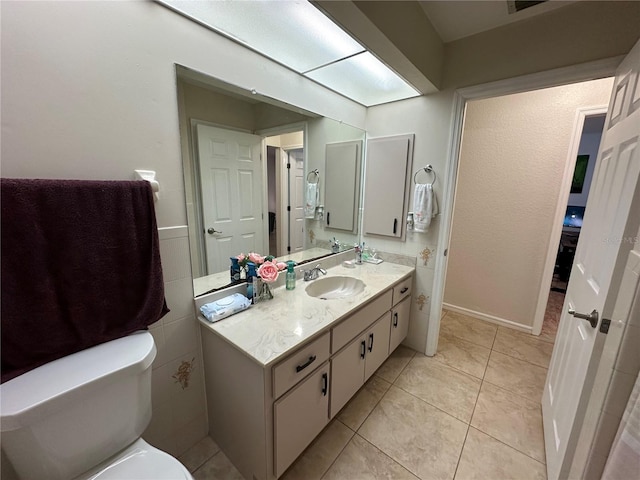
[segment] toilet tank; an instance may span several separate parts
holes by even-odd
[[[21,478],[32,479],[68,480],[84,472],[108,458],[140,437],[151,419],[151,365],[157,351],[150,332],[138,332],[131,335],[96,346],[46,364],[0,385],[1,410],[0,415],[0,429],[2,437],[2,448]]]

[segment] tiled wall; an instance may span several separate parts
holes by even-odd
[[[186,226],[159,228],[160,246],[167,304],[171,311],[160,320],[150,327],[158,352],[153,364],[152,387],[152,421],[142,437],[149,443],[175,456],[183,453],[207,434],[207,424],[200,333],[194,310],[192,281],[189,254],[188,230]]]

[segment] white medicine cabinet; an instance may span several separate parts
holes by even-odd
[[[326,227],[356,233],[358,226],[358,215],[360,192],[360,170],[362,146],[362,141],[350,141],[346,142],[326,144],[325,169],[326,180],[325,187],[324,218]]]
[[[384,236],[404,240],[406,233],[404,220],[407,216],[410,191],[411,172],[413,159],[414,134],[407,134],[393,136],[368,139],[367,143],[364,188],[363,234]]]

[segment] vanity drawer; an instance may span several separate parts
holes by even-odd
[[[402,281],[393,287],[393,305],[397,305],[398,303],[411,294],[411,289],[413,281],[413,277],[412,276]]]
[[[366,329],[392,307],[392,291],[388,290],[376,299],[370,302],[364,307],[353,314],[348,318],[332,329],[332,352],[336,352],[346,345],[360,333]]]
[[[330,335],[328,331],[320,337],[301,348],[285,360],[273,367],[274,398],[277,398],[284,393],[314,370],[329,358],[330,354]]]

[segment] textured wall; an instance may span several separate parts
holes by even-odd
[[[528,327],[532,324],[559,193],[577,108],[608,104],[613,79],[595,81],[470,102],[466,112],[457,185],[445,294],[445,303]]]

